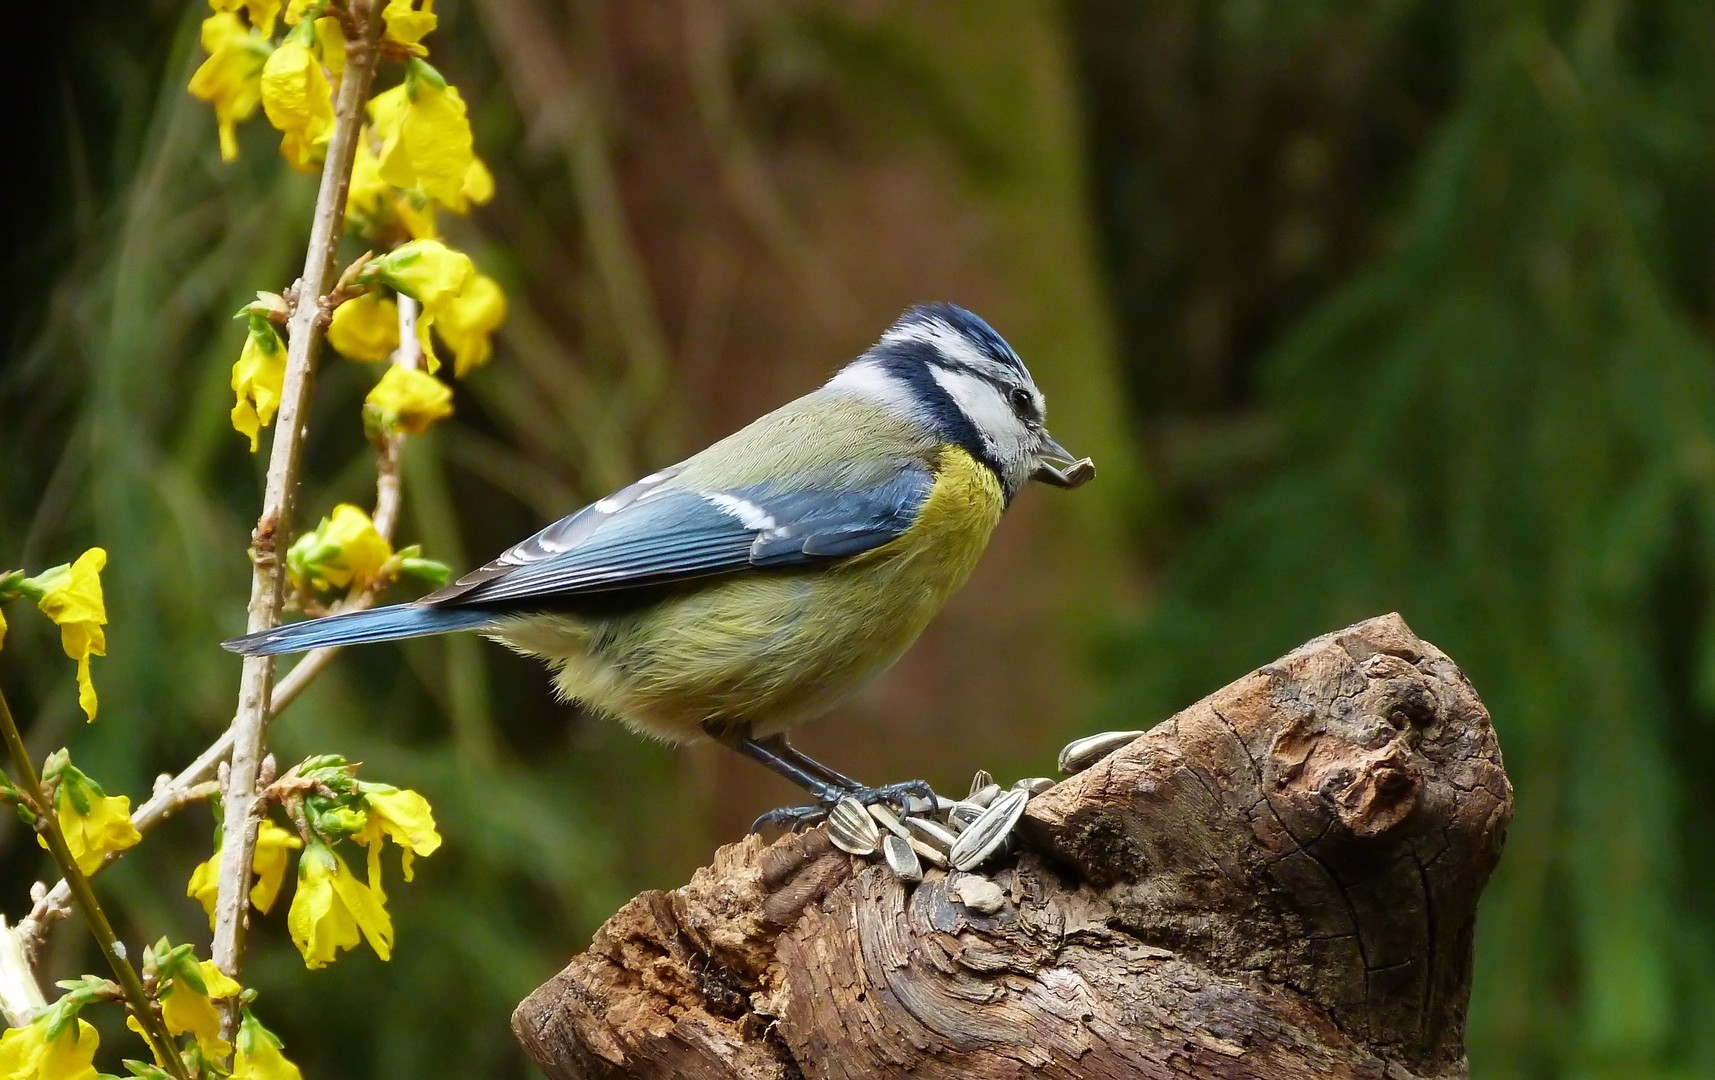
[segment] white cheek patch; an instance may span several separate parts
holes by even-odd
[[[910,387],[875,363],[859,361],[844,368],[826,384],[828,389],[844,392],[879,403],[898,415],[913,416],[919,411],[919,404]]]
[[[960,410],[975,426],[1003,462],[1009,463],[1023,459],[1027,452],[1028,431],[1017,417],[1000,389],[987,380],[965,371],[933,366],[930,373],[937,383],[951,398]]]
[[[736,518],[748,529],[760,532],[770,532],[777,528],[777,521],[766,509],[750,501],[724,493],[706,492],[701,496],[715,506]]]

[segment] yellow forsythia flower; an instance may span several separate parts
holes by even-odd
[[[7,626],[3,611],[0,611],[0,647],[3,647]]]
[[[64,1025],[53,1038],[49,1036],[51,1013],[45,1013],[33,1022],[22,1027],[6,1029],[0,1036],[0,1077],[4,1080],[97,1080],[98,1075],[92,1063],[100,1039],[93,1025],[80,1019]]]
[[[375,419],[381,428],[401,431],[411,434],[421,434],[435,422],[453,414],[451,389],[437,378],[415,368],[395,366],[390,366],[382,378],[365,398],[366,409],[373,409]]]
[[[94,874],[108,854],[125,850],[139,842],[142,837],[131,821],[128,796],[107,796],[101,786],[66,760],[56,767],[51,759],[49,775],[56,775],[59,781],[53,799],[58,825],[73,859],[85,875]],[[45,847],[45,837],[37,840]]]
[[[169,1032],[174,1035],[192,1034],[205,1057],[218,1060],[230,1052],[231,1045],[220,1037],[221,1015],[211,999],[233,997],[241,991],[240,985],[217,967],[213,961],[202,961],[195,964],[195,977],[176,970],[160,990],[162,1019]]]
[[[199,864],[194,868],[187,885],[186,895],[198,901],[204,908],[209,920],[211,931],[214,927],[214,915],[218,897],[218,883],[221,848],[217,847],[210,858]]]
[[[421,10],[414,10],[413,0],[389,0],[383,10],[383,18],[385,27],[384,40],[409,47],[420,55],[423,51],[420,44],[422,37],[436,28],[437,18],[432,10],[433,0],[421,0]]]
[[[256,876],[250,895],[251,903],[264,914],[270,911],[282,888],[291,859],[290,852],[303,846],[299,837],[270,819],[264,819],[259,828],[252,864]],[[213,855],[194,869],[187,886],[186,895],[199,901],[205,910],[213,930],[218,891],[220,852],[218,846]]]
[[[245,1008],[237,1038],[237,1049],[230,1080],[301,1080],[301,1074],[298,1068],[283,1056],[280,1041],[273,1033],[257,1022],[249,1010]]]
[[[476,273],[469,256],[448,247],[438,240],[427,239],[408,242],[368,264],[359,276],[360,281],[380,280],[419,301],[422,308],[416,323],[416,337],[430,373],[438,370],[440,361],[433,347],[430,331],[450,303],[457,298]]]
[[[294,169],[306,172],[315,171],[320,165],[334,122],[331,85],[320,61],[309,46],[315,39],[313,25],[300,24],[267,59],[261,77],[261,102],[270,123],[282,133],[281,152]]]
[[[302,847],[302,841],[298,836],[270,820],[265,820],[260,826],[253,858],[253,867],[256,877],[250,896],[253,904],[264,914],[269,912],[280,895],[292,857],[290,853]]]
[[[446,301],[458,295],[475,273],[474,266],[468,255],[448,247],[438,240],[420,240],[406,243],[370,263],[360,275],[361,279],[379,279],[420,301],[425,312],[438,311]]]
[[[401,847],[401,867],[405,881],[413,880],[413,860],[416,855],[428,856],[440,847],[442,839],[435,827],[431,807],[425,798],[415,791],[395,788],[389,785],[364,783],[361,787],[367,810],[367,819],[363,828],[351,838],[368,850],[368,881],[378,896],[384,896],[381,883],[380,856],[385,840],[390,838]]]
[[[261,74],[272,47],[266,38],[245,27],[235,14],[228,12],[217,12],[202,23],[201,44],[210,55],[193,74],[188,87],[191,94],[213,105],[218,125],[221,158],[230,162],[238,156],[234,125],[253,114],[261,99]]]
[[[217,12],[237,12],[243,9],[248,16],[250,24],[264,36],[271,36],[278,16],[282,8],[281,0],[210,0],[210,7]]]
[[[251,315],[249,322],[249,332],[239,358],[232,368],[231,385],[237,399],[231,413],[231,422],[236,430],[250,439],[252,454],[258,450],[260,429],[270,423],[282,399],[286,360],[285,344],[269,322],[260,316]]]
[[[319,968],[331,962],[340,950],[355,947],[362,936],[382,960],[389,960],[393,936],[391,920],[380,897],[353,876],[348,866],[336,853],[320,843],[310,843],[300,857],[298,885],[288,915],[288,928],[309,969]]]
[[[353,504],[338,504],[329,518],[324,518],[316,530],[300,537],[288,551],[288,573],[295,587],[321,589],[346,586],[355,581],[361,584],[375,577],[392,556],[391,546],[375,527],[369,515]]]
[[[95,718],[98,702],[90,674],[90,655],[105,656],[105,634],[102,628],[107,622],[99,574],[106,562],[106,551],[98,547],[89,549],[68,567],[44,573],[38,580],[44,591],[37,607],[61,628],[62,647],[68,656],[76,661],[80,705],[90,721]]]
[[[406,237],[414,239],[433,239],[436,235],[435,204],[420,192],[400,190],[381,178],[373,130],[366,127],[358,143],[346,211],[346,222],[349,229],[379,247],[388,247]]]
[[[335,308],[327,332],[328,341],[342,355],[351,360],[362,362],[377,362],[387,359],[399,345],[399,319],[397,305],[392,299],[378,292],[370,292],[345,301]]]
[[[494,192],[494,180],[491,172],[480,158],[473,157],[462,186],[462,194],[468,202],[480,205],[485,204],[492,199]]]
[[[337,81],[343,74],[346,58],[346,43],[344,27],[336,16],[324,16],[314,20],[313,31],[317,44],[317,52],[331,77]]]
[[[459,294],[449,298],[440,305],[433,324],[434,330],[454,353],[455,376],[461,377],[489,360],[492,354],[491,335],[504,322],[507,310],[504,293],[493,279],[475,272]]]
[[[443,206],[462,212],[466,208],[465,181],[474,157],[473,140],[465,105],[459,91],[426,64],[413,60],[408,68],[406,82],[374,97],[369,104],[369,115],[382,144],[379,159],[379,176],[399,189],[417,188]]]
[[[348,191],[346,209],[346,224],[348,229],[373,237],[380,220],[384,217],[395,189],[379,177],[379,161],[374,149],[374,133],[365,125],[359,136]]]

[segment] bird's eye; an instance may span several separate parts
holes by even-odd
[[[1035,400],[1028,390],[1022,387],[1013,387],[1009,393],[1009,402],[1019,416],[1027,419],[1035,416],[1036,409]]]

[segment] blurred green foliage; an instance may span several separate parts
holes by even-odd
[[[1157,718],[1316,634],[1391,609],[1461,662],[1494,713],[1519,804],[1506,853],[1482,910],[1469,1040],[1475,1077],[1686,1077],[1715,1075],[1715,800],[1715,619],[1714,214],[1715,24],[1696,0],[1342,4],[1027,2],[935,5],[675,5],[659,19],[628,5],[491,0],[445,7],[435,60],[464,91],[499,197],[457,236],[515,300],[496,363],[459,387],[458,420],[410,447],[404,538],[462,566],[806,386],[911,299],[961,298],[1009,332],[1050,391],[1057,434],[1105,468],[1088,501],[1020,506],[1028,538],[990,557],[1044,570],[978,579],[960,628],[1028,593],[1068,649],[1105,630],[1098,674],[934,637],[897,677],[952,744],[923,747],[933,780],[1046,755],[1058,734]],[[137,793],[200,750],[230,715],[237,667],[211,644],[239,628],[260,469],[226,423],[237,304],[292,277],[314,185],[286,171],[256,124],[235,167],[219,165],[207,110],[182,91],[195,59],[195,5],[98,2],[70,10],[23,132],[28,198],[8,204],[7,364],[0,376],[0,568],[61,562],[92,542],[109,547],[110,657],[95,662],[104,719],[84,728],[50,627],[17,617],[0,663],[8,694],[42,752],[64,744],[111,790]],[[524,1075],[504,1018],[626,896],[681,880],[746,809],[707,760],[651,747],[552,702],[538,669],[477,641],[421,642],[341,659],[273,732],[281,759],[334,750],[432,798],[448,843],[393,900],[400,945],[389,966],[358,953],[308,977],[276,919],[263,921],[251,967],[263,1014],[311,1076]],[[194,810],[101,880],[128,938],[200,939],[200,910],[174,887],[209,850],[210,820]],[[370,462],[354,419],[369,373],[333,361],[318,388],[303,515],[370,497]],[[19,912],[41,863],[21,829],[0,823],[0,911]],[[897,761],[917,745],[840,732],[836,759]],[[60,930],[50,964],[56,976],[91,966],[78,933]],[[1139,615],[1114,577],[1146,583]]]
[[[1715,880],[1707,857],[1715,825],[1709,782],[1715,683],[1715,368],[1710,350],[1712,33],[1700,4],[1473,4],[1457,17],[1444,61],[1454,82],[1448,106],[1368,230],[1386,239],[1242,361],[1252,382],[1234,424],[1266,423],[1269,436],[1242,469],[1177,472],[1195,527],[1155,543],[1172,545],[1152,612],[1113,652],[1116,719],[1165,712],[1314,634],[1390,608],[1460,661],[1494,713],[1518,803],[1505,856],[1482,909],[1469,1041],[1475,1076],[1683,1077],[1715,1073]],[[1298,19],[1253,12],[1263,25],[1213,22],[1206,40],[1218,62],[1228,42],[1241,57],[1259,32],[1305,56]],[[1381,5],[1367,20],[1400,20],[1408,5]]]

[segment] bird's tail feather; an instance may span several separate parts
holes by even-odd
[[[299,652],[322,647],[339,646],[411,638],[482,627],[495,619],[493,613],[464,609],[450,609],[401,604],[374,609],[340,614],[286,625],[221,642],[225,649],[245,655],[266,655]]]

